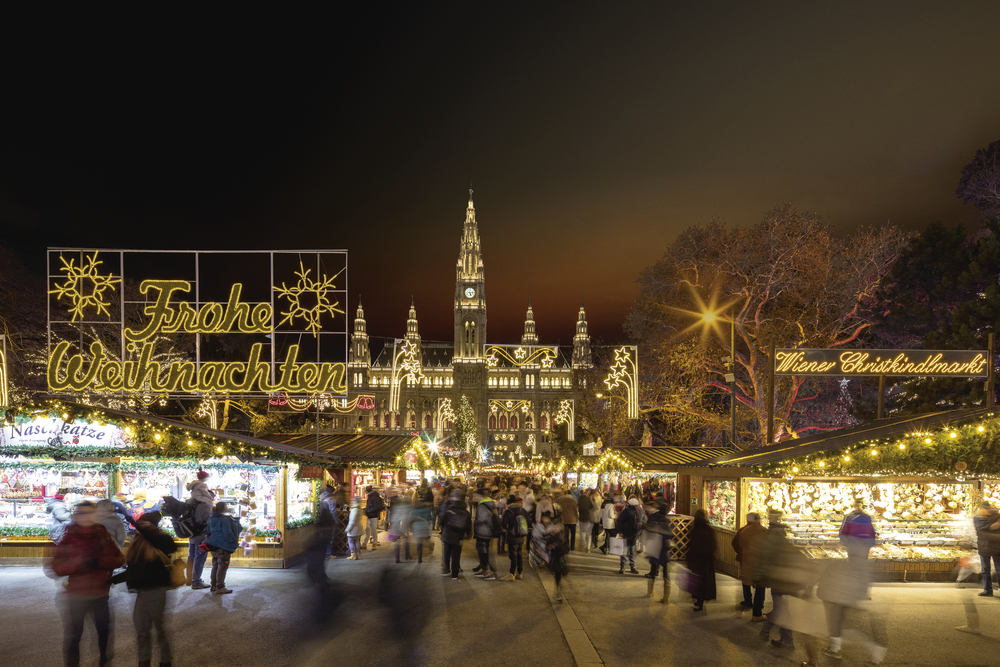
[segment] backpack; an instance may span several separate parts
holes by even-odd
[[[502,530],[500,520],[497,512],[493,511],[490,515],[490,528],[492,533],[494,537],[498,537],[502,534]]]
[[[203,534],[206,526],[204,522],[199,523],[194,520],[194,512],[196,505],[196,501],[181,501],[168,495],[164,500],[161,510],[163,515],[170,518],[176,536],[180,538],[188,538]]]
[[[465,510],[457,509],[450,509],[446,514],[445,525],[453,530],[466,531],[468,526],[468,514]]]
[[[513,515],[512,521],[510,523],[510,537],[526,537],[529,531],[528,530],[527,519],[523,511],[518,511],[510,510]]]

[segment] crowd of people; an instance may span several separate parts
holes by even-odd
[[[191,533],[187,561],[171,557],[178,549],[173,536],[159,528],[165,515],[156,510],[133,512],[118,499],[93,502],[71,498],[73,511],[62,498],[51,505],[53,539],[56,543],[55,553],[44,569],[53,578],[66,578],[59,601],[65,628],[63,648],[64,662],[67,667],[78,667],[81,661],[80,646],[86,619],[92,618],[97,634],[100,666],[109,664],[113,657],[110,645],[111,621],[109,598],[112,585],[124,583],[135,596],[132,618],[135,631],[139,667],[149,667],[152,662],[154,630],[160,667],[170,667],[172,660],[171,643],[163,621],[169,591],[183,584],[219,595],[232,593],[225,582],[231,555],[236,551],[243,528],[224,502],[216,502],[205,481],[209,473],[199,470],[195,479],[187,485]],[[202,582],[203,571],[208,552],[212,554],[211,584]]]
[[[639,567],[648,564],[646,596],[666,605],[672,596],[668,567],[676,526],[668,497],[657,491],[619,495],[527,478],[486,478],[467,485],[459,479],[422,481],[419,485],[365,489],[365,495],[348,499],[348,486],[327,486],[320,500],[314,541],[307,550],[306,571],[313,583],[330,589],[325,560],[338,555],[337,544],[342,538],[348,560],[360,560],[362,552],[382,548],[380,538],[392,543],[396,564],[415,559],[419,565],[434,552],[433,534],[440,534],[442,575],[457,581],[464,576],[461,558],[464,541],[474,540],[478,562],[471,574],[485,581],[521,581],[525,558],[536,568],[545,568],[554,576],[556,601],[563,602],[568,553],[596,551],[617,558],[618,575],[641,575]],[[744,598],[735,607],[760,625],[760,637],[779,650],[792,650],[800,641],[809,657],[805,665],[817,665],[820,653],[839,660],[847,621],[866,629],[870,665],[882,665],[888,645],[884,616],[870,606],[869,552],[877,538],[872,521],[859,500],[845,518],[839,535],[848,555],[821,568],[790,542],[781,512],[746,514],[746,523],[732,538]],[[168,591],[177,586],[174,538],[159,528],[163,515],[158,510],[134,514],[115,499],[97,502],[77,501],[72,516],[56,505],[52,510],[53,529],[59,532],[55,554],[45,570],[53,577],[66,577],[61,607],[65,619],[64,664],[74,667],[80,663],[80,644],[86,617],[92,617],[97,632],[100,665],[110,662],[109,587],[122,582],[136,595],[133,614],[140,667],[151,664],[154,629],[163,667],[171,664],[171,645],[163,624]],[[194,590],[207,589],[218,596],[233,592],[225,584],[230,557],[239,545],[242,527],[223,502],[216,502],[205,481],[208,473],[200,472],[187,487],[193,522],[183,580]],[[706,603],[716,599],[716,535],[702,510],[697,510],[687,534],[684,562],[674,567],[677,583],[691,598],[694,612],[704,612]],[[991,565],[1000,566],[1000,514],[985,502],[974,518],[983,573],[983,596],[992,596]],[[213,554],[209,584],[202,581],[207,552]],[[966,625],[956,629],[978,634],[978,626]],[[656,596],[657,581],[662,581],[662,595]],[[772,609],[764,613],[769,591]]]

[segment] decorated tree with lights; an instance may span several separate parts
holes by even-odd
[[[964,204],[971,204],[980,212],[984,221],[1000,217],[1000,141],[994,141],[985,148],[978,150],[972,161],[963,168],[961,178],[956,193],[962,199]]]
[[[466,396],[462,396],[455,414],[454,429],[454,443],[457,448],[474,456],[478,448],[477,427],[472,408]]]
[[[902,232],[890,225],[862,228],[849,235],[838,236],[814,214],[801,214],[788,204],[766,212],[761,222],[751,227],[730,227],[719,221],[688,228],[667,250],[661,260],[641,272],[639,294],[627,316],[626,329],[640,347],[640,416],[694,435],[700,443],[723,444],[728,426],[730,385],[725,381],[729,370],[725,358],[735,356],[737,415],[737,440],[745,446],[763,445],[767,416],[768,348],[772,339],[777,347],[832,348],[860,344],[861,337],[872,324],[871,302],[906,240]],[[836,428],[828,411],[809,409],[812,402],[834,405],[840,390],[836,381],[785,376],[776,380],[774,412],[777,438]],[[730,313],[735,318],[736,350],[730,350]],[[716,313],[715,326],[701,325],[704,312]]]

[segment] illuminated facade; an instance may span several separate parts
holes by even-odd
[[[411,303],[404,338],[386,346],[372,359],[364,312],[359,302],[350,344],[347,379],[350,394],[374,394],[374,409],[356,412],[353,418],[336,421],[347,431],[359,428],[374,432],[419,432],[438,437],[451,435],[451,412],[465,395],[472,406],[480,432],[479,442],[499,461],[548,451],[551,433],[566,402],[575,402],[576,369],[591,367],[591,351],[584,307],[580,308],[572,349],[540,344],[535,329],[534,314],[529,300],[523,335],[519,343],[497,344],[488,342],[484,267],[471,190],[457,263],[454,299],[454,342],[429,342],[420,340],[415,306]],[[411,372],[401,375],[398,370],[405,351],[416,350],[420,373]]]

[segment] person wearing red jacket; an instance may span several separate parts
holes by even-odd
[[[108,649],[110,630],[109,594],[111,572],[125,563],[125,557],[105,528],[97,522],[95,504],[85,501],[76,505],[73,521],[66,530],[63,540],[57,547],[51,565],[52,569],[57,575],[69,577],[65,593],[62,598],[65,619],[64,660],[66,667],[78,667],[80,660],[80,644],[86,615],[92,614],[97,631],[101,666],[106,665],[110,660]]]

